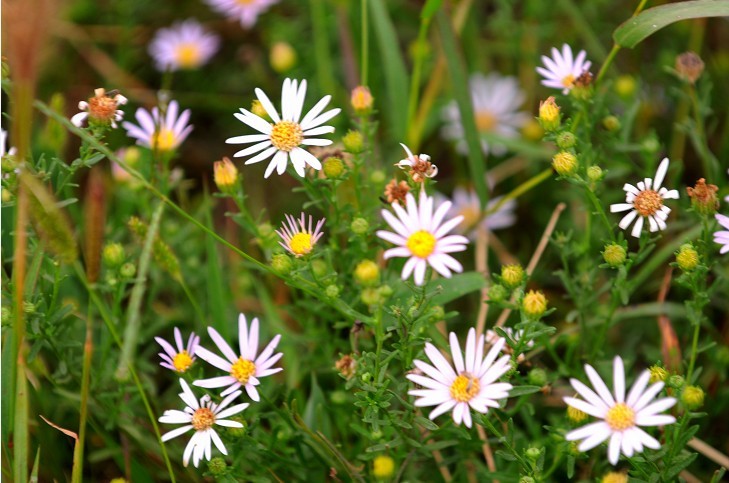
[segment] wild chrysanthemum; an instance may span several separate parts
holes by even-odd
[[[220,452],[227,456],[227,451],[221,439],[218,435],[214,427],[216,425],[225,427],[242,428],[243,424],[239,422],[225,419],[242,411],[248,407],[249,403],[238,404],[228,408],[229,404],[240,395],[240,391],[233,392],[219,404],[213,403],[209,395],[204,395],[198,400],[184,379],[180,379],[180,384],[183,392],[179,394],[186,405],[185,410],[166,410],[158,420],[163,423],[185,425],[166,433],[160,438],[165,442],[187,432],[191,429],[195,430],[183,453],[183,465],[187,466],[191,457],[196,468],[204,456],[208,462],[211,458],[211,443],[214,443]]]
[[[503,339],[497,342],[483,358],[484,339],[483,334],[477,338],[475,330],[471,328],[468,333],[465,350],[465,362],[455,333],[450,333],[450,345],[453,362],[453,367],[433,344],[425,343],[425,353],[434,365],[418,360],[414,361],[415,366],[426,375],[408,374],[406,378],[426,389],[409,390],[409,394],[418,397],[415,402],[416,407],[437,406],[428,414],[431,420],[448,411],[453,410],[453,419],[456,424],[464,423],[469,429],[472,425],[471,409],[483,414],[487,413],[489,407],[499,408],[498,400],[508,397],[508,392],[513,386],[508,383],[495,382],[510,369],[509,356],[505,355],[494,363],[505,342]]]
[[[71,118],[71,122],[78,127],[82,127],[84,123],[99,124],[109,126],[113,128],[117,127],[116,122],[123,119],[124,112],[118,109],[118,107],[127,103],[127,98],[116,91],[112,91],[106,92],[105,88],[98,88],[94,90],[95,95],[87,100],[79,102],[78,107],[82,112],[77,113]]]
[[[194,69],[206,64],[219,48],[219,37],[205,30],[201,24],[192,18],[182,22],[178,22],[168,28],[159,29],[149,45],[149,52],[153,59],[158,70],[163,72],[167,70]]]
[[[140,126],[124,121],[123,126],[127,131],[128,136],[137,139],[136,144],[160,151],[170,151],[176,149],[186,138],[194,127],[188,124],[190,113],[189,109],[184,110],[178,117],[179,106],[175,100],[169,102],[163,117],[156,106],[150,112],[143,108],[137,109],[135,116]]]
[[[251,399],[257,402],[261,399],[255,387],[260,384],[259,378],[274,374],[284,369],[271,367],[282,357],[282,353],[273,353],[280,339],[281,335],[276,335],[261,353],[256,357],[258,347],[259,323],[257,317],[252,320],[249,333],[246,317],[242,312],[239,316],[239,355],[236,354],[215,329],[208,327],[208,333],[224,357],[219,356],[203,347],[197,347],[197,356],[214,366],[228,373],[229,375],[194,381],[193,385],[208,388],[216,388],[228,386],[221,394],[222,398],[243,386]]]
[[[677,190],[669,190],[661,185],[668,169],[669,159],[664,157],[658,168],[654,180],[647,178],[637,183],[637,187],[627,183],[622,187],[626,192],[626,203],[611,204],[610,211],[614,213],[630,210],[619,223],[619,227],[624,230],[638,217],[631,233],[633,237],[640,237],[645,218],[649,220],[650,232],[666,229],[665,221],[671,210],[663,204],[665,199],[679,199],[679,194]]]
[[[278,2],[278,0],[204,0],[210,7],[219,13],[233,20],[238,20],[243,28],[250,28],[255,24],[259,15],[264,12],[272,5]]]
[[[318,102],[305,116],[301,117],[307,86],[306,80],[299,81],[286,78],[283,82],[281,104],[281,116],[266,95],[261,89],[256,88],[255,93],[273,123],[269,122],[245,109],[240,108],[241,113],[234,113],[237,119],[261,133],[233,137],[226,140],[227,144],[255,144],[235,153],[233,157],[242,157],[258,153],[246,161],[245,164],[253,164],[272,157],[263,177],[268,178],[275,168],[280,176],[285,172],[289,157],[299,177],[304,176],[306,164],[319,171],[322,166],[318,159],[300,146],[326,146],[333,144],[331,140],[315,137],[310,137],[334,132],[334,126],[321,126],[340,112],[339,107],[322,113],[332,97],[328,94]]]
[[[563,44],[561,54],[554,46],[552,49],[552,59],[546,56],[542,56],[542,61],[545,67],[537,67],[536,70],[544,79],[540,82],[545,86],[563,90],[563,94],[567,94],[572,88],[577,80],[583,73],[588,71],[591,65],[591,61],[586,61],[586,53],[583,49],[578,53],[576,59],[573,55],[572,49],[569,45]]]
[[[728,230],[721,230],[714,232],[714,242],[722,245],[720,250],[720,254],[724,254],[729,252],[729,217],[721,214],[716,214],[715,217],[721,226]]]
[[[505,138],[513,138],[518,137],[520,128],[529,120],[529,115],[519,110],[525,99],[525,95],[519,87],[517,79],[513,77],[504,77],[495,73],[485,76],[478,74],[472,74],[469,83],[470,91],[477,129],[481,133],[492,133]],[[468,151],[459,108],[454,100],[444,108],[443,117],[446,124],[441,131],[446,139],[457,141],[456,149],[466,155]],[[482,149],[485,154],[492,153],[498,155],[505,154],[506,148],[498,143],[490,144],[482,138],[481,143]]]
[[[452,201],[452,205],[448,213],[448,217],[463,216],[463,223],[458,227],[469,239],[474,240],[478,231],[479,226],[483,227],[490,231],[507,228],[513,225],[516,221],[516,216],[514,212],[516,208],[516,200],[510,200],[501,205],[498,210],[484,217],[480,208],[480,201],[477,193],[472,189],[468,189],[460,187],[456,187],[453,192]],[[488,212],[499,203],[502,197],[490,198],[486,210]]]
[[[576,379],[571,379],[572,386],[584,400],[565,396],[564,401],[569,405],[601,420],[569,432],[565,436],[568,441],[582,440],[578,447],[579,451],[588,451],[609,438],[608,457],[611,464],[616,465],[621,452],[628,457],[643,451],[644,446],[653,449],[660,449],[659,442],[640,428],[640,426],[661,426],[674,423],[675,419],[672,415],[658,414],[674,406],[677,400],[671,397],[661,398],[652,402],[664,386],[664,382],[657,382],[646,389],[651,374],[647,370],[641,373],[625,398],[625,378],[623,361],[618,355],[613,362],[613,377],[614,395],[610,393],[606,385],[592,366],[585,364],[585,370],[595,391]]]
[[[445,201],[434,211],[434,199],[421,190],[418,204],[411,193],[406,194],[406,208],[401,207],[396,201],[391,205],[398,217],[386,210],[382,210],[382,215],[395,233],[383,230],[377,231],[377,236],[398,246],[387,250],[384,254],[385,259],[396,257],[410,257],[404,266],[401,276],[403,280],[408,279],[413,272],[416,285],[423,285],[428,264],[444,277],[449,278],[452,271],[459,272],[463,270],[462,265],[448,253],[466,250],[468,239],[460,235],[446,235],[462,221],[463,217],[459,216],[444,222],[444,218],[451,206],[451,202]]]
[[[298,258],[310,253],[314,246],[323,234],[321,229],[326,219],[324,218],[318,221],[315,228],[312,229],[313,225],[313,219],[310,214],[309,219],[308,228],[306,224],[305,214],[302,212],[297,226],[297,221],[290,215],[286,215],[286,222],[283,223],[281,229],[276,232],[283,241],[278,241],[280,245]]]
[[[430,162],[430,156],[426,154],[414,155],[407,146],[401,143],[401,145],[406,152],[407,158],[401,160],[395,165],[404,170],[408,169],[408,173],[414,182],[419,183],[423,182],[427,178],[432,178],[436,176],[438,172],[438,167]]]
[[[184,345],[180,330],[175,326],[174,335],[176,349],[168,342],[160,337],[154,337],[158,344],[163,348],[164,352],[158,354],[164,360],[160,364],[161,366],[174,371],[182,373],[186,371],[192,365],[195,360],[195,352],[199,344],[199,337],[192,331],[190,335],[186,346]]]

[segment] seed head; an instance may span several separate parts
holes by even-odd
[[[692,84],[696,82],[703,72],[705,66],[703,60],[695,53],[690,51],[681,54],[677,56],[675,66],[676,70],[681,77]]]
[[[709,216],[713,216],[716,212],[719,206],[719,200],[716,194],[718,190],[718,186],[711,184],[707,184],[704,178],[700,178],[696,183],[694,187],[687,187],[687,193],[691,200],[691,204],[695,211],[702,215]]]

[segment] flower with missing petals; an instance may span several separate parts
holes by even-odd
[[[243,424],[236,421],[225,419],[242,411],[248,407],[250,403],[243,403],[228,407],[230,403],[240,395],[241,391],[235,391],[218,404],[213,403],[209,395],[204,395],[198,400],[185,380],[180,378],[180,383],[183,392],[178,395],[186,404],[185,410],[166,410],[159,419],[160,423],[184,425],[166,433],[160,438],[164,442],[186,433],[191,429],[195,431],[183,452],[183,465],[187,466],[192,456],[194,466],[198,467],[200,461],[204,458],[209,461],[211,457],[212,443],[222,454],[227,455],[227,451],[223,442],[215,430],[215,426],[242,428]]]
[[[714,242],[721,245],[720,254],[724,254],[729,252],[729,217],[721,214],[716,214],[715,217],[722,227],[726,228],[726,230],[721,230],[714,232]]]
[[[322,113],[331,99],[330,95],[324,96],[302,119],[302,113],[306,92],[307,84],[306,80],[299,81],[286,78],[283,82],[280,115],[264,92],[260,88],[255,88],[256,95],[273,123],[269,122],[245,109],[240,108],[241,113],[234,113],[237,119],[260,133],[233,137],[226,140],[228,144],[255,144],[235,153],[233,157],[243,157],[256,154],[245,162],[246,165],[256,163],[272,157],[263,177],[268,178],[275,169],[279,175],[285,173],[289,158],[297,174],[302,177],[305,175],[305,166],[308,165],[317,170],[322,168],[320,161],[312,154],[299,146],[329,146],[333,141],[315,136],[334,132],[334,126],[322,126],[341,111],[338,107]]]
[[[662,398],[652,401],[664,386],[664,382],[657,382],[646,389],[651,374],[647,369],[638,378],[626,396],[624,365],[621,357],[615,357],[613,364],[613,378],[614,394],[608,388],[592,366],[585,364],[585,370],[592,384],[594,391],[578,380],[571,378],[571,385],[583,399],[565,397],[564,401],[570,406],[601,420],[569,432],[565,436],[568,441],[582,440],[578,447],[578,451],[587,451],[609,439],[608,450],[608,460],[613,465],[617,464],[621,451],[627,458],[643,451],[644,447],[660,449],[659,442],[640,428],[642,426],[661,426],[674,423],[676,419],[672,415],[659,414],[675,405],[677,399],[670,397]]]
[[[94,90],[95,95],[87,100],[79,102],[78,107],[82,112],[77,113],[71,118],[71,122],[78,127],[82,127],[87,120],[90,125],[99,125],[117,127],[116,122],[123,119],[124,112],[118,109],[118,107],[127,103],[127,98],[115,90],[107,92],[104,88],[98,88]]]
[[[298,258],[310,253],[315,245],[323,234],[321,229],[326,219],[324,218],[318,221],[315,228],[313,228],[313,216],[309,216],[308,229],[306,223],[305,215],[302,211],[300,220],[298,220],[298,227],[295,219],[290,215],[286,214],[286,222],[282,225],[281,229],[276,232],[282,240],[278,243],[288,251]]]
[[[240,354],[237,355],[214,328],[208,326],[208,333],[217,346],[224,358],[202,347],[197,348],[198,357],[218,368],[228,373],[229,375],[194,381],[193,385],[206,388],[216,388],[228,386],[221,394],[222,398],[243,386],[251,399],[258,402],[260,397],[255,387],[260,384],[260,378],[274,374],[284,369],[271,367],[282,357],[282,353],[273,353],[280,339],[281,335],[276,335],[261,353],[257,356],[259,329],[259,323],[257,318],[253,319],[249,331],[245,315],[241,313],[239,317],[239,348]]]
[[[542,56],[542,61],[545,67],[537,67],[536,70],[544,79],[540,82],[545,86],[560,89],[566,94],[574,87],[576,82],[585,72],[588,72],[592,62],[586,60],[586,53],[583,49],[578,53],[576,59],[573,55],[572,49],[569,45],[563,44],[561,54],[556,48],[552,48],[552,58],[546,56]]]
[[[419,360],[414,361],[415,367],[426,375],[409,374],[405,377],[424,388],[411,390],[407,393],[417,397],[415,407],[436,406],[428,415],[431,420],[444,413],[453,410],[453,421],[459,425],[463,422],[469,429],[472,425],[471,409],[483,414],[487,413],[489,407],[499,408],[498,400],[507,398],[513,386],[508,383],[495,382],[510,369],[509,356],[505,355],[496,360],[505,342],[501,338],[483,358],[484,340],[483,335],[476,337],[475,329],[471,328],[468,333],[465,350],[465,360],[455,333],[450,333],[450,343],[453,365],[451,365],[435,346],[429,343],[425,343],[425,353],[433,365]]]
[[[167,70],[174,71],[182,69],[194,69],[206,64],[218,49],[219,43],[218,36],[206,31],[195,19],[189,19],[183,22],[179,22],[168,28],[164,28],[157,31],[149,46],[149,53],[153,57],[157,69],[162,72]]]
[[[401,276],[403,280],[408,279],[413,272],[416,285],[423,285],[425,281],[425,274],[428,264],[445,278],[451,278],[452,271],[460,273],[463,269],[461,264],[448,254],[465,250],[469,240],[461,235],[446,235],[464,219],[461,215],[444,222],[444,218],[451,206],[451,201],[442,202],[434,211],[434,199],[421,190],[419,202],[416,202],[411,192],[406,195],[406,208],[401,207],[396,201],[391,205],[397,217],[387,210],[382,210],[382,215],[395,233],[383,230],[377,231],[377,236],[398,246],[387,250],[384,254],[385,259],[396,257],[409,257],[403,268]]]
[[[176,326],[174,329],[174,337],[176,345],[176,349],[167,341],[159,337],[154,338],[160,346],[162,346],[164,352],[158,354],[163,360],[160,365],[166,368],[181,373],[185,373],[195,360],[195,352],[199,344],[199,338],[193,331],[190,335],[186,346],[184,345],[180,330]]]
[[[666,220],[671,210],[663,204],[665,199],[679,199],[679,194],[677,190],[669,190],[662,186],[668,167],[669,159],[664,157],[657,170],[655,179],[647,178],[643,181],[638,182],[636,186],[626,183],[623,188],[626,192],[626,203],[611,204],[610,211],[614,213],[630,210],[619,223],[619,227],[624,230],[637,218],[636,222],[631,232],[632,237],[640,237],[645,218],[649,221],[650,233],[666,229]]]
[[[128,136],[137,139],[136,144],[158,151],[167,152],[174,150],[183,142],[192,130],[193,126],[188,124],[190,116],[190,109],[185,109],[178,117],[179,105],[175,100],[169,102],[165,112],[162,116],[157,106],[150,112],[143,108],[137,109],[135,116],[139,125],[135,125],[130,122],[124,122],[123,126],[127,131]]]
[[[404,170],[409,169],[408,173],[414,182],[419,183],[425,181],[425,178],[432,178],[436,176],[438,172],[438,167],[430,162],[430,156],[425,154],[421,154],[417,156],[414,155],[407,146],[401,143],[401,145],[406,152],[407,157],[394,165]]]

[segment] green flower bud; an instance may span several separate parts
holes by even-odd
[[[563,150],[569,149],[575,146],[577,140],[574,134],[568,131],[566,131],[561,133],[557,136],[556,141],[558,147]]]
[[[334,157],[327,157],[322,164],[322,168],[324,173],[327,178],[338,178],[342,176],[345,171],[345,167],[344,163],[340,158]]]
[[[578,165],[576,156],[568,151],[561,151],[552,157],[552,165],[556,172],[562,176],[571,176],[577,171]]]
[[[313,273],[316,277],[322,277],[326,275],[329,271],[327,263],[321,259],[315,259],[311,261],[311,269]]]
[[[364,218],[358,217],[354,218],[350,226],[352,232],[358,235],[362,235],[367,233],[369,229],[369,222]]]
[[[612,115],[605,117],[602,121],[603,126],[610,132],[615,132],[619,130],[621,126],[620,120],[615,116]]]
[[[510,288],[514,288],[520,285],[524,281],[525,275],[523,268],[518,264],[511,264],[502,266],[501,271],[501,277],[502,281],[506,287]]]
[[[500,284],[497,284],[490,287],[488,294],[489,300],[496,302],[500,302],[504,300],[509,296],[509,292],[507,288]]]
[[[541,454],[541,450],[535,447],[531,447],[526,450],[525,454],[527,458],[533,461],[535,461],[539,458]]]
[[[685,380],[682,376],[678,375],[672,375],[668,378],[667,382],[667,386],[676,389],[682,389],[685,384]]]
[[[622,245],[616,243],[612,243],[605,246],[603,252],[603,258],[607,264],[614,268],[620,267],[624,264],[627,255],[626,250]]]
[[[271,260],[271,266],[276,273],[280,275],[287,275],[292,271],[293,265],[291,258],[288,255],[281,253],[277,254],[274,254]]]
[[[334,285],[330,285],[326,287],[325,292],[326,297],[334,299],[338,297],[340,293],[340,289],[338,286]]]
[[[686,386],[683,390],[681,394],[681,400],[684,405],[689,409],[694,410],[699,408],[703,405],[704,401],[705,394],[703,390],[698,386]]]
[[[393,289],[388,285],[383,285],[378,289],[381,300],[383,301],[389,298],[393,293]]]
[[[387,179],[387,177],[386,173],[382,170],[377,169],[379,170],[373,170],[370,175],[370,180],[373,184],[377,185],[381,185],[384,184]]]
[[[340,390],[335,390],[330,393],[330,400],[333,404],[338,405],[342,405],[346,403],[348,398],[347,392]]]
[[[699,263],[699,253],[695,250],[691,244],[683,244],[676,255],[676,261],[678,265],[684,272],[688,272],[692,271],[696,268]]]
[[[380,294],[378,289],[373,287],[369,287],[363,289],[360,295],[362,302],[369,306],[377,306],[380,302]]]
[[[600,167],[596,165],[591,165],[587,170],[587,175],[588,179],[593,182],[597,182],[601,180],[603,177],[603,171]]]
[[[136,266],[132,263],[125,263],[121,266],[120,271],[120,275],[124,278],[132,278],[135,276],[136,272]]]
[[[213,457],[208,463],[208,470],[214,477],[218,477],[222,476],[226,473],[227,469],[227,464],[224,459],[225,458],[219,457]]]
[[[351,130],[342,138],[342,142],[346,150],[351,153],[356,154],[361,153],[364,149],[364,141],[362,133],[358,131]]]
[[[109,243],[104,247],[102,255],[103,262],[110,267],[115,268],[124,263],[126,256],[124,248],[120,243]]]
[[[548,382],[548,378],[547,373],[544,369],[538,368],[533,368],[528,374],[528,380],[530,384],[538,386],[545,386]]]
[[[226,432],[230,437],[235,438],[241,438],[246,435],[248,425],[246,421],[241,417],[235,416],[227,419],[229,419],[240,423],[244,426],[240,428],[236,427],[227,427]]]

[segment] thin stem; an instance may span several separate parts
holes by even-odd
[[[361,85],[366,86],[368,85],[368,60],[369,56],[368,51],[369,51],[368,28],[368,11],[367,0],[361,0],[361,78]]]
[[[605,74],[608,68],[612,63],[619,50],[622,48],[619,44],[615,43],[614,44],[604,63],[602,65],[597,75],[595,80],[595,84],[599,84],[600,81]],[[648,0],[641,0],[641,1],[634,12],[632,18],[636,16],[641,12],[645,6]]]
[[[599,215],[601,219],[605,225],[612,240],[615,241],[615,236],[612,225],[609,220],[600,202],[593,191],[586,185],[586,191],[588,196],[592,202]]]
[[[86,424],[88,412],[88,406],[90,383],[90,374],[93,346],[92,304],[88,305],[86,320],[86,333],[84,347],[81,387],[80,398],[80,408],[78,440],[74,448],[72,476],[72,483],[80,483],[83,479],[83,460],[86,431]]]

